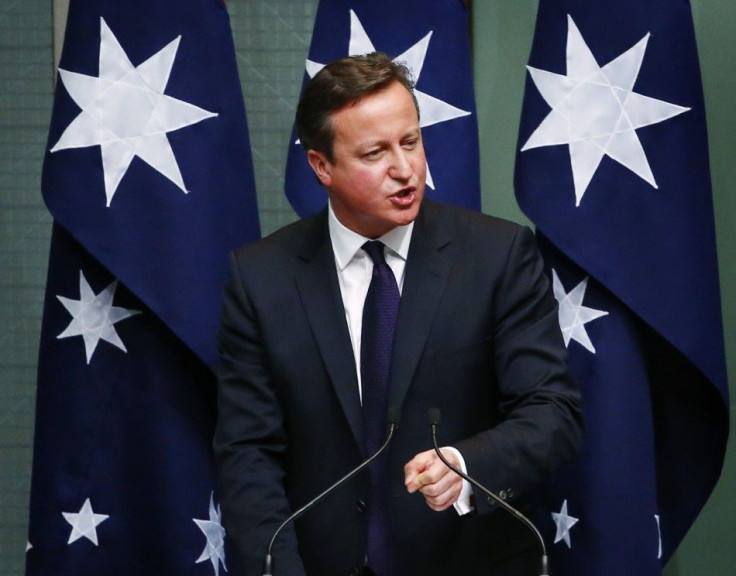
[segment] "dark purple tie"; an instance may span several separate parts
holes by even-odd
[[[366,454],[370,455],[377,451],[386,438],[389,389],[389,375],[400,296],[396,280],[384,257],[384,244],[378,241],[369,241],[362,246],[373,262],[373,271],[363,310],[361,345],[361,375],[363,414],[365,430]],[[392,576],[400,573],[396,559],[395,547],[391,532],[388,508],[388,483],[385,453],[369,466],[370,484],[368,511],[368,542],[367,557],[368,565],[380,576]]]

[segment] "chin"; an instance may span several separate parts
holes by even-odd
[[[405,214],[400,218],[396,220],[396,226],[404,226],[409,224],[415,220],[418,215],[418,210],[412,210],[410,214]]]
[[[403,211],[399,213],[396,219],[398,225],[406,225],[414,221],[418,215],[421,204],[421,200],[417,200],[409,207]]]

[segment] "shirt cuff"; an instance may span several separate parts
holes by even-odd
[[[467,480],[463,479],[461,492],[457,500],[453,505],[457,513],[462,516],[471,512],[475,509],[471,504],[472,486]],[[460,452],[455,447],[443,447],[442,450],[446,449],[452,452],[455,456],[459,463],[459,467],[462,472],[467,474],[466,464]]]

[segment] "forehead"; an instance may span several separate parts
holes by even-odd
[[[412,96],[406,88],[398,82],[394,82],[385,89],[367,95],[355,103],[333,113],[331,117],[336,143],[340,140],[359,141],[396,136],[400,137],[411,131],[419,129],[419,121],[417,111]]]

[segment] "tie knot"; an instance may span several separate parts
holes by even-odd
[[[384,249],[384,244],[379,241],[368,241],[362,246],[363,250],[367,253],[373,262],[374,265],[378,265],[385,264]]]

